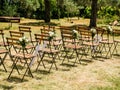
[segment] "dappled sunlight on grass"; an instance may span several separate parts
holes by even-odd
[[[0,86],[0,90],[119,90],[120,88],[120,56],[118,55],[115,56],[113,55],[112,59],[106,59],[102,57],[91,58],[90,56],[84,56],[81,60],[81,65],[78,60],[77,63],[74,65],[73,66],[75,56],[71,57],[70,55],[69,60],[70,58],[69,63],[67,59],[65,59],[64,64],[61,64],[64,57],[65,56],[60,56],[61,60],[57,60],[59,59],[57,58],[56,62],[58,69],[59,70],[56,70],[54,64],[53,66],[50,73],[48,71],[50,67],[51,63],[51,59],[48,57],[47,57],[43,60],[46,67],[45,69],[42,64],[39,67],[37,72],[36,69],[39,60],[35,59],[35,61],[32,67],[31,68],[34,78],[32,78],[28,75],[26,75],[24,80],[21,83],[21,79],[24,72],[26,68],[22,67],[24,66],[24,63],[20,63],[20,65],[18,65],[19,70],[21,74],[19,75],[16,70],[14,70],[10,79],[8,81],[7,79],[12,67],[12,62],[9,58],[8,56],[6,60],[5,61],[5,65],[8,71],[7,74],[4,70],[2,66],[0,66],[0,81],[1,79]],[[9,29],[5,29],[5,37],[8,37],[9,35],[9,30],[18,30],[18,26],[21,25],[29,26],[31,27],[33,38],[35,33],[40,33],[40,29],[42,26],[43,25],[49,25],[43,22],[45,21],[40,20],[28,19],[22,19],[20,24],[13,23],[13,26]],[[60,31],[58,28],[59,25],[68,25],[83,24],[88,25],[89,23],[89,19],[83,19],[81,18],[80,20],[74,19],[73,18],[72,23],[66,19],[55,20],[51,20],[51,24],[50,22],[49,24],[57,27],[56,31],[59,37],[60,35]],[[9,23],[0,23],[0,29],[9,26]],[[118,51],[120,51],[120,45],[118,48]]]

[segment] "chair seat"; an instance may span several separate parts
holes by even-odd
[[[120,40],[114,40],[114,42],[116,42],[120,43]]]
[[[61,41],[63,39],[59,38],[55,38],[54,41]]]
[[[113,41],[100,41],[100,43],[109,44],[113,44]]]
[[[86,41],[90,41],[90,38],[84,37],[85,38],[81,38],[81,40]]]
[[[0,46],[8,46],[8,44],[6,43],[0,42]]]
[[[0,49],[0,54],[7,53],[8,51],[3,49],[1,51]]]
[[[58,46],[62,44],[62,42],[54,41],[50,44],[53,45]],[[49,45],[49,42],[48,41],[44,42]]]
[[[41,52],[52,53],[58,53],[60,51],[58,50],[52,49],[50,50],[49,48],[45,48],[40,50],[37,52]]]
[[[63,46],[66,48],[75,49],[79,49],[83,47],[83,46],[71,44]]]
[[[27,45],[26,48],[27,49],[35,48],[35,46],[31,45]]]
[[[35,48],[35,46],[31,45],[27,45],[26,48],[27,49]],[[15,48],[22,48],[22,46],[18,45],[16,45]]]
[[[64,41],[64,42],[73,43],[73,40],[67,39],[65,40]],[[79,43],[79,40],[74,41],[77,43]]]
[[[83,42],[83,45],[94,46],[98,46],[100,44],[96,43],[88,42]]]
[[[12,54],[13,57],[23,58],[28,59],[30,59],[36,56],[33,55],[31,54],[25,54],[25,58],[23,54],[24,53],[19,53],[15,54]]]
[[[54,42],[54,45],[57,46],[62,44],[62,42]]]

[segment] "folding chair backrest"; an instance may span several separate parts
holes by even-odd
[[[113,40],[115,39],[119,39],[118,38],[117,36],[120,36],[120,30],[116,29],[113,29]],[[115,38],[116,36],[117,38]]]
[[[47,26],[43,26],[42,30],[43,29],[47,29],[53,31],[55,30],[55,26],[51,26],[49,25]]]
[[[54,46],[51,40],[50,42],[48,39],[48,35],[42,34],[35,34],[35,38],[38,43],[42,45],[45,45],[46,43],[48,49],[49,48],[51,51]]]
[[[113,29],[113,33],[117,35],[120,35],[120,30],[116,29]]]
[[[61,32],[61,36],[63,40],[64,39],[72,35],[72,30],[74,30],[70,27],[62,26],[60,28]]]
[[[37,43],[37,44],[41,44],[42,42],[41,43],[42,39],[41,34],[33,34],[35,35],[35,39]]]
[[[32,38],[32,34],[31,27],[23,26],[19,26],[19,31],[24,33],[25,36],[29,39],[30,39],[31,43],[33,41]]]
[[[10,32],[10,36],[13,38],[20,38],[24,36],[24,33],[23,32],[15,31],[8,31]]]
[[[41,29],[41,34],[45,34],[48,35],[48,32],[53,31],[49,29]]]
[[[71,44],[71,43],[75,42],[73,36],[73,30],[72,32],[73,28],[71,27],[61,26],[60,28],[61,32],[62,42],[63,42],[63,46],[67,44]]]
[[[80,33],[81,39],[84,39],[88,41],[91,39],[92,35],[90,31],[90,29],[86,28],[79,28],[78,31]]]
[[[97,27],[96,30],[97,30],[97,34],[101,36],[103,40],[103,36],[105,33],[105,29],[100,27]]]
[[[43,26],[42,30],[41,28],[40,31],[41,29],[41,34],[46,34],[47,36],[48,32],[52,31],[56,33],[55,31],[55,27],[53,26]]]
[[[3,30],[0,30],[0,35],[2,39],[1,42],[2,43],[5,45],[4,33]],[[1,45],[2,45],[2,44],[1,43]]]
[[[18,45],[18,43],[17,43],[19,39],[18,38],[6,37],[7,42],[8,46],[8,49],[10,53],[11,54],[13,50],[11,52],[12,47],[13,49],[15,45]],[[14,50],[15,50],[15,49],[14,48]]]
[[[83,25],[80,25],[76,28],[86,30],[91,29],[87,26]]]

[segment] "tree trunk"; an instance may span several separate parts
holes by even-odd
[[[45,15],[44,19],[46,23],[50,22],[50,0],[44,0],[45,8]]]
[[[4,8],[5,1],[4,0],[0,0],[0,9],[3,10]]]
[[[92,0],[91,9],[92,7],[91,14],[90,23],[89,27],[96,27],[97,25],[96,26],[97,14],[97,1],[99,0]]]

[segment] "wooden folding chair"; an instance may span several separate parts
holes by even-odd
[[[3,66],[5,71],[7,72],[7,70],[4,64],[4,62],[8,54],[9,54],[7,48],[8,44],[6,42],[4,37],[4,33],[3,30],[0,30],[0,35],[1,39],[0,46],[0,65],[2,65]]]
[[[33,40],[32,35],[31,27],[23,26],[19,26],[19,31],[24,33],[24,37],[25,36],[30,40],[29,43],[30,41],[29,45],[26,46],[26,48],[30,50],[30,54],[32,52],[34,52],[35,48],[35,44],[34,46],[35,40]]]
[[[45,36],[49,35],[49,32],[54,32],[56,35],[55,27],[53,26],[46,26],[48,27],[44,26],[43,27],[41,30],[41,34],[43,35],[47,35]],[[57,49],[61,50],[62,46],[62,39],[57,37],[56,36],[53,40],[53,42],[56,48]]]
[[[9,31],[10,35],[10,37],[19,39],[19,38],[24,36],[24,33],[23,32],[15,31]]]
[[[90,28],[86,26],[82,25],[79,25],[77,28],[78,31],[80,35],[80,39],[83,41],[89,41],[91,37],[90,36],[88,30],[90,30]]]
[[[20,60],[23,60],[24,62],[24,66],[22,67],[26,67],[26,69],[22,77],[21,81],[23,81],[24,78],[27,73],[31,75],[32,78],[33,76],[33,75],[31,71],[30,66],[31,62],[34,57],[34,55],[25,53],[25,49],[22,48],[22,52],[13,53],[11,48],[9,47],[14,47],[14,45],[18,45],[17,40],[18,42],[18,39],[9,37],[9,39],[7,36],[7,42],[9,46],[8,49],[10,53],[10,56],[13,58],[11,58],[13,62],[13,65],[11,66],[13,66],[11,71],[10,72],[9,77],[8,75],[8,80],[11,76],[11,74],[12,74],[14,69],[16,69],[19,75],[20,73],[17,65]]]
[[[45,69],[45,66],[43,62],[43,58],[44,60],[46,53],[49,57],[49,59],[52,58],[51,62],[52,62],[48,72],[50,72],[53,65],[55,65],[56,71],[58,69],[56,64],[56,60],[55,62],[57,55],[58,57],[58,55],[60,51],[55,49],[55,48],[51,41],[48,40],[48,34],[47,36],[42,34],[35,34],[36,39],[38,42],[38,44],[39,42],[41,46],[44,46],[45,45],[45,47],[40,49],[38,52],[40,57],[40,61],[38,63],[36,70],[37,71],[39,66],[40,66],[41,61],[42,62]],[[45,42],[50,42],[46,44],[48,45],[46,46],[45,44],[47,43]],[[38,39],[38,37],[39,37],[39,38]]]
[[[2,65],[3,66],[5,71],[7,72],[7,70],[4,64],[4,60],[5,60],[8,54],[8,51],[5,49],[0,49],[0,65]]]
[[[82,54],[80,58],[79,54],[80,56],[79,52],[80,53],[81,50],[82,52],[83,46],[80,45],[80,41],[74,38],[73,35],[73,31],[72,33],[73,28],[69,27],[65,27],[63,25],[60,29],[61,31],[61,35],[63,44],[63,48],[65,53],[65,55],[62,61],[62,65],[66,58],[67,58],[69,62],[69,54],[70,52],[70,57],[72,57],[75,53],[75,60],[73,65],[75,65],[78,59],[79,63],[82,63],[80,61],[82,57]]]
[[[91,57],[96,57],[97,54],[96,53],[99,45],[100,44],[96,42],[98,41],[95,42],[93,37],[92,34],[92,33],[89,28],[85,29],[87,28],[83,29],[79,28],[79,30],[78,30],[80,33],[82,44],[83,45],[87,48],[86,49],[85,53],[88,54],[89,54],[89,50],[90,51]]]
[[[5,47],[9,44],[6,43],[3,30],[0,30],[0,38],[1,36],[0,46],[3,46]]]
[[[113,36],[114,48],[113,47],[112,56],[114,53],[119,55],[117,47],[119,46],[120,40],[118,37],[120,36],[120,30],[114,29],[113,32]]]
[[[24,35],[24,33],[19,31],[9,31],[10,35],[10,37],[18,39],[23,37]],[[14,45],[14,49],[16,52],[20,52],[22,48],[22,46],[18,45]],[[32,47],[33,49],[34,47],[30,45],[31,46],[27,45],[26,48],[26,50],[24,50],[28,53],[32,53],[31,52]],[[31,43],[31,42],[30,41],[30,43]],[[30,51],[30,52],[29,52],[29,51]]]
[[[24,33],[19,31],[9,31],[10,35],[11,38],[15,38],[18,39],[24,36]],[[22,47],[19,45],[14,45],[14,47],[13,47],[15,51],[16,52],[20,52]]]
[[[107,36],[106,37],[105,39],[103,38],[101,42],[100,40],[101,46],[101,51],[102,53],[101,54],[105,53],[105,56],[103,57],[107,58],[111,58],[112,56],[112,47],[114,42],[113,41],[113,35],[112,37],[113,32],[112,31],[110,36],[110,32],[109,34],[107,30],[105,30],[104,33],[103,37]],[[103,56],[103,55],[102,54],[102,56]]]
[[[41,33],[43,32],[43,33],[45,33],[45,31],[54,31],[55,30],[55,26],[50,26],[50,25],[46,26],[45,25],[42,27],[42,29],[41,29]],[[44,30],[46,30],[44,31]],[[42,30],[43,30],[43,31]]]

